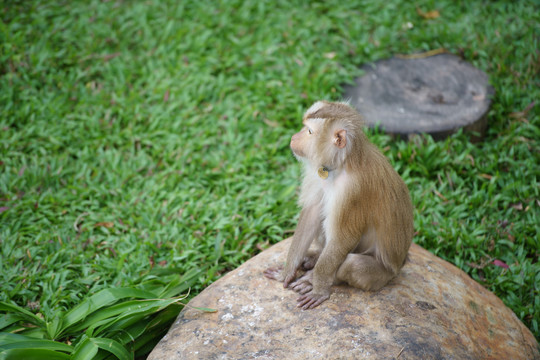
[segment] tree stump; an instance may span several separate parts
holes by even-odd
[[[355,80],[355,85],[345,87],[344,99],[350,99],[350,103],[362,114],[367,125],[371,127],[380,125],[386,132],[408,138],[411,134],[426,133],[431,134],[436,141],[442,139],[462,128],[466,131],[474,132],[479,135],[472,140],[480,140],[484,136],[487,125],[487,115],[494,90],[488,83],[488,75],[456,56],[449,54],[440,54],[434,56],[419,58],[393,58],[379,61],[373,64],[364,66],[365,75]]]
[[[267,267],[282,264],[285,260],[291,239],[281,242],[251,259],[211,285],[190,301],[180,314],[168,333],[149,355],[148,360],[231,359],[397,359],[401,360],[456,359],[539,359],[538,344],[533,335],[501,300],[456,267],[414,244],[409,251],[409,259],[398,276],[378,292],[367,292],[347,286],[334,286],[331,298],[315,309],[304,311],[296,307],[297,293],[283,288],[282,284],[264,277],[263,272]],[[205,313],[192,307],[216,308],[215,313]]]

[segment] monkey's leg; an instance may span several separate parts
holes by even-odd
[[[354,254],[348,254],[342,265],[340,266],[336,275],[336,279],[340,282],[345,282],[354,287],[364,290],[369,290],[374,291],[378,290],[388,283],[396,274],[386,268],[374,256],[352,253]]]
[[[312,272],[309,279],[304,280],[305,284],[300,287],[297,291],[302,294],[297,300],[297,306],[305,310],[315,308],[330,297],[332,285],[340,265],[344,262],[347,252],[351,250],[352,245],[348,243],[342,244],[341,249],[337,240],[333,241],[330,240],[324,248]]]

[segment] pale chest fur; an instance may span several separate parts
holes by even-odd
[[[337,211],[340,207],[339,204],[343,203],[348,185],[349,178],[344,170],[338,171],[331,171],[326,179],[320,178],[317,174],[317,169],[306,168],[306,174],[302,188],[302,192],[300,200],[302,206],[308,206],[312,204],[319,204],[321,213],[321,219],[323,223],[323,227],[325,234],[334,234],[333,227],[336,226]]]
[[[348,184],[349,178],[344,170],[343,170],[338,173],[331,173],[328,179],[322,180],[323,204],[322,210],[323,214],[323,228],[326,235],[326,241],[333,241],[329,235],[330,234],[335,234],[334,228],[337,224],[338,210],[342,208],[341,204],[345,201],[346,191]]]

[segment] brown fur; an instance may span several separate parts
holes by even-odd
[[[285,270],[270,268],[264,272],[267,277],[283,281],[284,285],[300,293],[298,306],[307,309],[314,308],[330,297],[331,284],[342,282],[366,290],[377,290],[387,284],[399,271],[403,265],[413,236],[413,209],[407,187],[384,156],[363,134],[361,116],[346,103],[316,102],[304,115],[304,128],[291,138],[291,150],[304,164],[304,178],[300,200],[302,211],[287,258]],[[326,180],[317,176],[317,168],[329,169],[329,176]],[[303,276],[297,279],[297,271],[302,268],[309,271]],[[314,240],[317,246],[315,251],[307,251]]]

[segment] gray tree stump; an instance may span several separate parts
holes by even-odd
[[[487,115],[494,90],[488,83],[488,75],[456,56],[447,53],[434,56],[410,59],[394,58],[379,61],[373,64],[364,66],[365,75],[356,79],[355,85],[345,86],[344,99],[350,99],[350,103],[362,114],[367,125],[372,127],[378,124],[388,133],[407,137],[412,134],[423,133],[431,134],[436,140],[443,139],[461,128],[478,133],[479,137],[472,140],[479,140],[484,136],[487,125]]]

